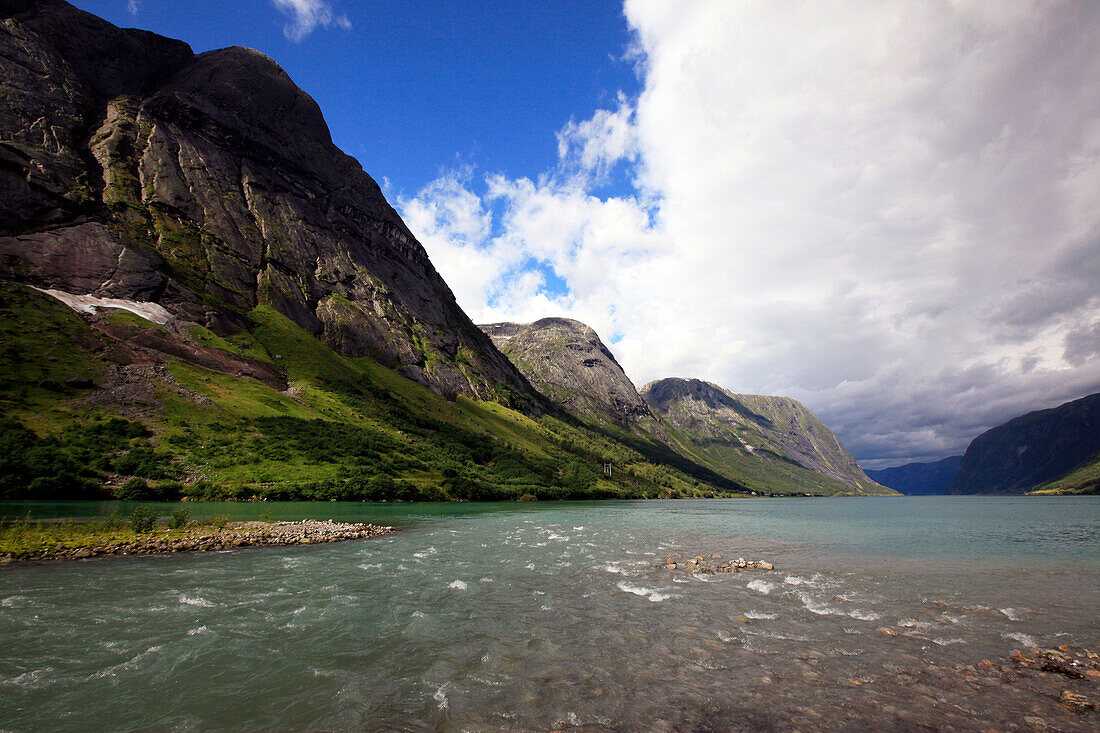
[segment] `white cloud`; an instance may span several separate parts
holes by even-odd
[[[275,7],[291,19],[284,27],[284,35],[293,42],[301,42],[318,27],[324,28],[337,27],[347,29],[351,28],[351,22],[345,14],[337,14],[326,0],[272,0]]]
[[[401,204],[409,222],[474,320],[527,320],[551,314],[575,316],[614,340],[617,358],[638,384],[664,376],[699,376],[739,391],[788,394],[800,398],[832,425],[858,458],[879,463],[936,458],[962,450],[976,433],[1011,416],[1100,390],[1100,351],[1095,342],[1100,304],[1100,5],[1082,1],[828,2],[786,4],[712,0],[685,5],[655,0],[628,0],[624,11],[637,36],[644,87],[639,97],[564,126],[557,140],[561,164],[536,180],[450,176]],[[602,199],[590,194],[612,166],[624,162],[636,177],[636,196]],[[550,290],[529,262],[547,263],[569,286],[565,295]]]
[[[140,0],[127,0],[126,6],[128,12],[132,15],[137,15],[141,8],[141,4]]]

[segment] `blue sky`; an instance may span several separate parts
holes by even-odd
[[[256,47],[273,58],[321,105],[336,142],[376,178],[475,323],[566,315],[589,324],[609,342],[635,385],[666,376],[701,377],[740,393],[790,395],[816,412],[865,466],[875,468],[961,453],[976,434],[1015,416],[1100,391],[1100,53],[1100,4],[1093,0],[819,0],[791,3],[750,0],[625,0],[617,2],[390,2],[371,0],[77,0],[77,5],[122,26],[136,26],[188,41],[198,51],[231,45]]]
[[[302,38],[288,38],[287,25],[293,34],[293,13],[282,12],[269,0],[140,0],[76,0],[75,5],[123,27],[138,27],[189,42],[196,53],[237,44],[257,48],[273,58],[320,104],[338,147],[355,156],[376,180],[388,179],[392,195],[413,194],[438,176],[443,168],[470,166],[511,176],[534,175],[556,164],[555,133],[572,117],[612,102],[620,91],[636,94],[639,84],[630,61],[622,60],[631,38],[619,2],[568,0],[486,3],[452,0],[417,2],[397,0],[337,0],[329,4],[336,18],[346,17],[348,27],[337,21],[318,25]]]

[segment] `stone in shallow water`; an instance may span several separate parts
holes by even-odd
[[[1062,690],[1059,696],[1059,703],[1071,710],[1082,712],[1094,709],[1094,704],[1086,696],[1067,690]]]

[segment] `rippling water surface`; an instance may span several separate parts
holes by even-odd
[[[378,539],[314,546],[0,567],[0,730],[392,729],[397,730],[715,730],[1026,729],[1038,719],[1063,730],[1096,730],[1100,717],[1070,712],[1057,704],[1058,689],[1079,690],[1100,701],[1094,680],[1003,679],[1013,649],[1067,645],[1100,649],[1100,497],[1057,498],[887,498],[451,505],[334,504],[192,505],[193,513],[327,518],[395,524],[404,531]],[[777,570],[705,575],[663,568],[667,555],[769,559]],[[23,504],[0,507],[8,515],[87,515],[113,511],[112,504]]]

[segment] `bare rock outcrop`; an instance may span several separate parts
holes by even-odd
[[[529,324],[505,323],[487,324],[479,326],[523,374],[535,388],[550,400],[577,414],[607,418],[624,426],[647,420],[655,423],[652,413],[610,351],[592,328],[580,322],[564,318],[545,318]]]

